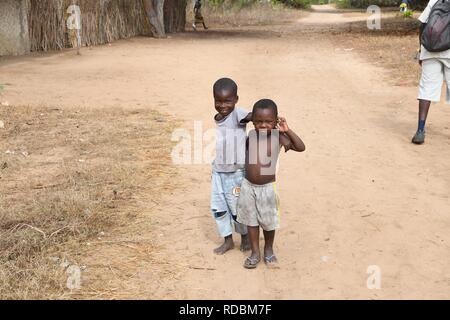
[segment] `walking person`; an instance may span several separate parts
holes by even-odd
[[[202,24],[204,29],[207,30],[208,28],[206,25],[206,24],[202,15],[201,10],[202,5],[201,0],[195,0],[194,11],[194,22],[192,26],[195,32],[196,30],[197,32],[197,24]]]
[[[450,10],[450,0],[430,0],[427,6],[418,19],[422,22],[419,35],[420,41],[420,55],[419,62],[422,68],[422,72],[419,87],[419,96],[418,94],[419,105],[418,128],[412,140],[413,144],[423,144],[425,140],[425,125],[431,102],[439,102],[441,95],[442,85],[445,79],[446,87],[446,102],[450,105],[450,24],[449,20]]]

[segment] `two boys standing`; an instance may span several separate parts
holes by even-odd
[[[232,237],[233,225],[237,233],[241,235],[241,251],[253,250],[251,254],[244,262],[244,268],[254,269],[260,261],[259,236],[259,228],[262,227],[265,239],[264,260],[268,266],[276,265],[278,261],[273,251],[273,244],[276,230],[279,226],[279,202],[276,190],[276,168],[279,152],[283,146],[286,151],[293,150],[299,152],[305,151],[305,146],[300,138],[289,128],[285,119],[278,116],[278,110],[276,105],[272,100],[266,99],[261,100],[256,103],[251,113],[235,107],[238,101],[238,89],[236,84],[232,79],[222,78],[213,85],[216,114],[214,118],[217,126],[216,149],[216,157],[213,163],[212,176],[211,203],[211,210],[217,224],[220,235],[224,238],[224,243],[213,251],[217,254],[222,254],[234,248],[234,242]],[[247,138],[246,126],[251,120],[256,128],[251,131]]]

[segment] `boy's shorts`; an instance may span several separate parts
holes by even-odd
[[[418,99],[422,100],[426,100],[434,102],[439,102],[441,98],[442,85],[445,79],[446,89],[446,101],[448,105],[450,102],[450,59],[436,58],[430,58],[422,61],[422,73],[419,85],[419,92]]]
[[[237,221],[248,226],[261,226],[266,231],[272,231],[279,228],[279,199],[276,190],[276,183],[274,182],[262,185],[251,184],[246,178],[242,183],[240,196],[238,202],[237,210],[238,216]]]
[[[246,172],[242,169],[235,172],[220,172],[212,171],[211,200],[211,211],[216,221],[219,233],[223,237],[227,237],[233,233],[233,225],[236,232],[242,235],[247,235],[247,227],[238,223],[236,220],[236,215],[237,203],[241,188],[241,184]]]

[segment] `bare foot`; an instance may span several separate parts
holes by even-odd
[[[215,250],[214,248],[214,253],[218,255],[222,255],[226,253],[228,251],[234,249],[234,243],[232,239],[230,238],[226,238],[223,244],[217,248]]]
[[[240,251],[245,252],[250,250],[251,248],[250,242],[249,240],[249,236],[247,235],[243,235],[242,234],[241,239]]]

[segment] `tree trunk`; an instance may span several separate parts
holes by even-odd
[[[164,7],[164,18],[165,32],[170,33],[182,32],[185,30],[186,18],[186,12],[187,0],[165,0]]]
[[[153,29],[153,36],[158,38],[162,38],[166,37],[165,31],[164,20],[164,0],[143,0],[145,11],[151,25]]]

